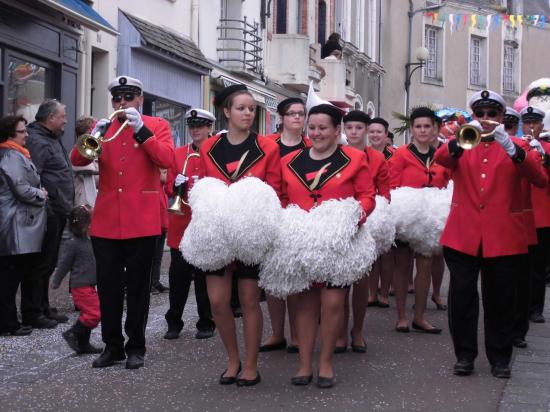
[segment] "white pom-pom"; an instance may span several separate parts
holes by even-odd
[[[392,201],[389,207],[396,226],[396,238],[408,243],[414,251],[425,256],[431,256],[441,251],[439,239],[449,213],[452,194],[452,185],[448,189],[428,188],[417,189],[406,187],[397,188],[391,192]]]
[[[369,231],[376,244],[376,255],[378,257],[389,251],[395,240],[396,229],[395,228],[395,223],[392,217],[388,200],[382,196],[376,196],[376,206],[373,212],[368,217],[364,225],[365,229]]]
[[[185,232],[180,245],[180,249],[185,259],[193,265],[205,271],[213,271],[221,269],[233,261],[233,252],[224,235],[226,198],[228,189],[226,184],[222,181],[214,178],[205,178],[198,181],[189,192],[189,201],[192,211],[192,219]]]
[[[301,257],[308,245],[303,240],[303,234],[309,230],[305,228],[310,224],[308,212],[295,205],[291,205],[282,211],[277,233],[272,245],[261,264],[259,278],[259,286],[263,288],[271,295],[283,298],[291,294],[298,293],[308,288],[311,283],[301,262]]]
[[[229,188],[227,195],[225,209],[226,221],[224,231],[227,242],[233,246],[235,258],[247,265],[254,265],[260,263],[269,249],[277,233],[277,228],[280,223],[281,205],[276,193],[272,187],[255,177],[249,177],[232,184]]]

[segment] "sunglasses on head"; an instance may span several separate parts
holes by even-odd
[[[112,101],[116,103],[120,103],[122,100],[123,99],[128,102],[130,102],[134,100],[136,96],[136,94],[132,93],[126,93],[122,94],[112,95]]]
[[[481,118],[485,116],[486,115],[489,117],[494,117],[498,116],[499,112],[497,110],[493,109],[485,110],[479,109],[475,111],[474,110],[474,115],[479,118]]]

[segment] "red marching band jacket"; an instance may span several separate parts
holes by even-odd
[[[305,156],[309,156],[307,148],[291,153],[281,159],[283,181],[282,194],[283,208],[290,204],[295,204],[307,211],[326,200],[335,199],[342,199],[353,197],[360,202],[365,215],[361,223],[365,220],[368,215],[375,209],[375,190],[371,174],[367,165],[365,153],[351,147],[340,145],[335,156],[331,156],[331,164],[322,175],[316,187],[312,189],[311,185],[315,177],[306,175],[300,170]]]
[[[223,155],[223,149],[220,143],[222,138],[227,135],[223,133],[208,139],[201,145],[200,152],[201,166],[204,171],[205,176],[217,178],[228,184],[230,184],[245,177],[255,177],[270,185],[275,191],[280,199],[281,191],[281,169],[279,151],[279,146],[271,139],[252,133],[253,144],[235,176],[232,175],[238,170],[228,171],[228,165],[222,163]]]
[[[539,155],[533,151],[527,152],[524,160],[518,164],[514,162],[496,141],[483,142],[473,149],[464,151],[460,157],[454,159],[449,151],[449,143],[444,144],[437,150],[435,158],[438,162],[452,171],[454,187],[450,213],[441,237],[442,245],[472,256],[477,256],[480,250],[483,257],[487,258],[527,253],[528,240],[524,210],[526,205],[524,196],[520,192],[523,178],[538,186],[546,186],[548,176],[543,172]]]
[[[183,204],[183,215],[168,213],[168,222],[167,245],[171,248],[178,249],[184,233],[191,220],[191,210],[189,206]],[[171,197],[175,196],[173,189],[176,176],[182,173],[184,164],[189,153],[198,153],[198,151],[194,151],[193,146],[189,144],[185,146],[175,149],[175,158],[173,164],[168,170],[167,180],[165,185],[167,194]],[[188,159],[186,170],[185,174],[189,179],[186,185],[186,191],[181,198],[188,204],[188,194],[196,180],[204,176],[204,172],[200,158],[193,156]]]
[[[428,165],[424,164],[421,159],[417,157],[411,149],[411,144],[398,148],[389,159],[390,179],[390,185],[391,189],[402,187],[420,188],[427,187],[433,187],[442,188],[446,187],[451,177],[449,171],[433,158]]]
[[[531,190],[531,199],[533,208],[535,224],[536,228],[541,228],[550,227],[550,178],[548,184],[543,188],[532,185]],[[550,143],[544,141],[540,141],[547,155],[550,156]]]
[[[159,197],[163,189],[161,185],[159,168],[168,168],[173,164],[174,149],[170,126],[166,120],[156,117],[142,115],[143,124],[154,134],[141,145],[133,139],[134,130],[130,127],[126,127],[115,140],[103,144],[103,149],[98,161],[99,165],[100,178],[97,198],[89,235],[111,239],[125,239],[159,235],[161,231],[161,214]],[[71,164],[82,167],[92,162],[81,156],[75,147],[70,154]],[[122,123],[115,117],[106,133],[105,138],[112,136],[119,128]]]
[[[367,146],[365,150],[368,165],[373,181],[376,192],[376,194],[385,197],[389,202],[390,198],[390,179],[388,162],[387,164],[384,154],[372,148]]]

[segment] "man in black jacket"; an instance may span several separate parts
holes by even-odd
[[[67,317],[50,308],[48,296],[49,278],[55,269],[60,241],[66,223],[67,217],[74,205],[74,185],[72,172],[67,152],[62,144],[61,140],[66,122],[65,106],[56,100],[52,99],[45,101],[41,104],[35,117],[36,121],[30,124],[27,129],[29,134],[27,141],[27,146],[41,179],[41,185],[48,191],[47,212],[47,228],[41,251],[31,263],[29,272],[23,275],[22,286],[21,310],[23,324],[38,328],[55,328],[58,322],[67,322]]]

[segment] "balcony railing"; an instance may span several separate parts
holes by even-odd
[[[262,56],[262,39],[259,33],[259,23],[249,23],[245,16],[243,20],[231,19],[220,19],[220,24],[217,28],[219,34],[218,39],[218,46],[217,50],[219,58],[219,62],[231,69],[254,73],[258,75],[263,75]]]

